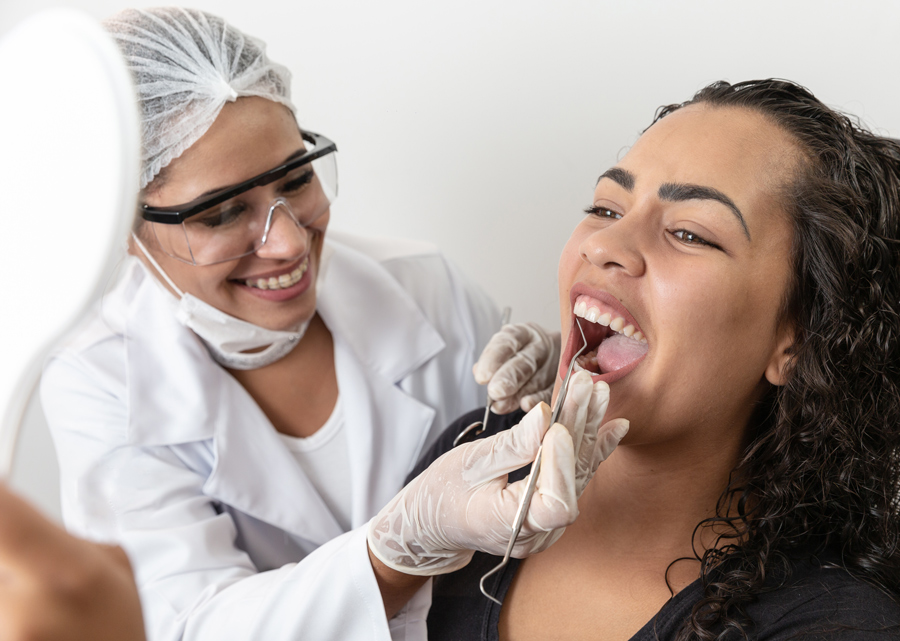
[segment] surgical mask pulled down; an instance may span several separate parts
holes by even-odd
[[[276,362],[288,354],[297,345],[309,326],[310,320],[305,321],[293,331],[270,330],[229,315],[177,287],[133,232],[132,237],[136,245],[151,264],[180,298],[176,313],[177,320],[201,338],[212,356],[219,364],[227,368],[241,370],[257,369]],[[261,350],[251,352],[246,350]]]

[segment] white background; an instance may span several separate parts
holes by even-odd
[[[432,240],[502,305],[512,305],[514,320],[536,320],[552,328],[558,325],[556,266],[559,251],[590,200],[595,179],[627,150],[661,104],[683,101],[708,82],[780,76],[805,84],[825,102],[855,114],[877,132],[900,137],[900,1],[850,2],[828,0],[728,2],[720,1],[535,1],[459,0],[436,2],[401,0],[196,0],[191,5],[218,13],[243,30],[268,42],[270,56],[294,71],[293,90],[302,126],[331,136],[339,146],[340,197],[333,207],[332,226],[364,233]],[[106,0],[0,0],[0,36],[19,20],[42,8],[63,4],[102,19],[123,7],[160,4]],[[54,472],[43,460],[19,468],[33,497],[52,512]],[[38,429],[23,442],[22,460],[30,461],[51,446]],[[14,87],[2,87],[3,100],[23,100]]]

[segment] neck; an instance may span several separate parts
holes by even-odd
[[[582,536],[593,541],[592,545],[617,558],[631,558],[635,549],[641,550],[641,558],[658,567],[665,567],[674,560],[685,557],[691,558],[716,545],[716,532],[708,526],[695,532],[696,526],[705,519],[715,516],[717,503],[726,487],[741,450],[740,438],[731,437],[714,442],[704,438],[688,437],[678,442],[619,446],[607,461],[603,462],[579,502],[581,514],[575,524]],[[679,564],[685,584],[696,578],[698,569],[696,563]],[[721,434],[741,434],[744,430],[717,430]]]
[[[334,360],[334,347],[332,334],[317,313],[311,321],[307,331],[294,349],[282,359],[261,368],[249,370],[229,370],[260,406],[277,430],[285,434],[301,437],[310,436],[324,424],[334,408],[338,392]]]

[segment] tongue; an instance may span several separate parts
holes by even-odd
[[[621,334],[615,334],[602,341],[597,350],[597,359],[601,372],[606,373],[616,371],[625,367],[642,357],[648,351],[648,344],[625,336]]]

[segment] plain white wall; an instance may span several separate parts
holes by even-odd
[[[502,305],[512,305],[514,320],[536,320],[550,327],[557,327],[556,263],[561,248],[591,197],[594,180],[627,149],[661,104],[683,101],[708,82],[778,76],[802,82],[827,103],[856,114],[878,132],[900,136],[900,2],[889,0],[851,3],[829,0],[722,2],[708,0],[656,1],[558,0],[554,2],[477,0],[445,2],[326,0],[287,2],[283,0],[195,0],[191,5],[218,13],[243,30],[267,41],[271,56],[294,71],[293,90],[302,125],[332,137],[339,145],[340,196],[333,209],[332,226],[358,232],[433,240]],[[0,35],[25,16],[45,7],[64,4],[103,18],[126,6],[152,6],[160,2],[0,0]],[[47,442],[39,437],[21,457],[27,462],[46,453]],[[32,476],[45,478],[55,473],[42,463],[27,466]],[[4,99],[28,99],[2,87]],[[39,491],[34,496],[52,510],[54,504]]]

